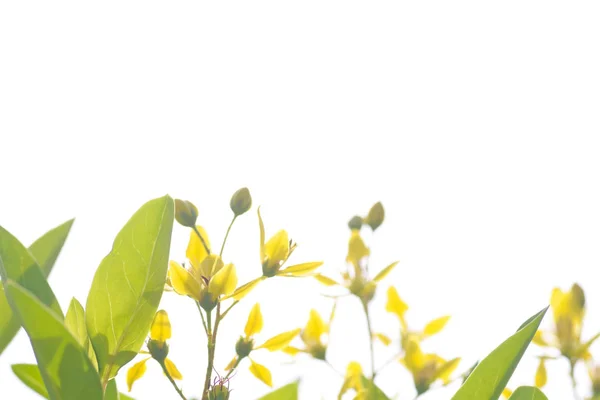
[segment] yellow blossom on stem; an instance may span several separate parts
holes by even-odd
[[[222,296],[227,296],[233,293],[237,285],[237,274],[234,264],[224,264],[220,257],[214,254],[210,254],[207,249],[210,244],[208,236],[202,226],[196,226],[191,233],[186,253],[191,267],[186,268],[174,261],[170,261],[169,266],[168,281],[176,293],[188,296],[198,301],[205,310],[212,310]]]
[[[260,305],[257,302],[250,311],[244,330],[244,336],[241,336],[235,346],[236,355],[227,366],[226,370],[231,371],[236,368],[244,358],[249,358],[251,363],[249,370],[258,379],[269,386],[272,386],[271,372],[264,366],[255,362],[249,355],[256,350],[265,349],[272,352],[281,350],[287,347],[292,340],[300,333],[300,329],[296,329],[278,334],[272,337],[259,346],[255,346],[255,336],[261,332],[263,327],[263,317],[260,309]]]
[[[126,379],[129,391],[131,391],[133,384],[145,374],[147,368],[146,364],[148,360],[153,359],[157,361],[161,366],[165,374],[183,399],[183,395],[172,380],[182,380],[182,375],[172,361],[167,356],[170,349],[166,341],[171,338],[171,325],[167,313],[163,310],[159,310],[155,315],[150,330],[150,337],[147,343],[148,352],[144,352],[150,356],[136,363],[128,370]]]

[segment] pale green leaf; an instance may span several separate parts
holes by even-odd
[[[115,376],[119,369],[133,358],[141,348],[148,334],[151,322],[158,307],[165,285],[174,213],[173,201],[168,195],[146,203],[135,213],[118,234],[114,241],[111,252],[103,259],[95,274],[86,304],[86,324],[97,358],[103,383]]]
[[[72,298],[71,302],[67,311],[65,318],[65,324],[67,328],[79,343],[86,351],[90,360],[97,370],[98,367],[96,356],[92,346],[91,341],[88,335],[86,326],[84,309],[77,299]]]
[[[367,399],[370,400],[390,400],[388,396],[371,380],[362,375],[362,383],[368,394]]]
[[[492,400],[498,399],[513,373],[539,326],[547,310],[547,307],[527,320],[527,323],[522,325],[519,330],[494,350],[484,359],[478,364],[452,399],[457,400],[487,399]]]
[[[23,267],[21,280],[27,278],[27,284],[22,282],[23,286],[27,288],[37,295],[46,300],[61,313],[59,308],[47,284],[41,281],[40,273],[36,270],[41,269],[42,277],[48,277],[70,231],[74,220],[70,220],[44,234],[29,247],[29,256],[25,251],[23,245],[7,231],[0,227],[0,254],[9,273],[9,278],[20,282],[17,271]],[[13,315],[4,293],[4,288],[0,284],[0,355],[21,328],[17,318]]]
[[[38,300],[33,294],[11,280],[5,280],[3,283],[7,297],[15,314],[29,336],[44,383],[51,400],[102,400],[103,393],[99,377],[85,351],[67,329],[60,317],[51,309]]]
[[[514,391],[508,400],[548,400],[548,399],[541,390],[535,387],[529,386],[521,386]]]
[[[49,397],[48,393],[45,386],[39,369],[37,365],[33,364],[16,364],[11,366],[14,373],[24,384],[44,398],[48,399]]]
[[[108,383],[105,391],[104,400],[120,400],[120,395],[118,391],[115,379],[111,379]]]
[[[293,382],[275,390],[257,400],[298,400],[298,390],[299,382]]]

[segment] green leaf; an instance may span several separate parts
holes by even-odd
[[[96,370],[98,368],[96,356],[87,332],[84,309],[77,299],[72,298],[71,302],[67,311],[65,318],[65,325],[71,333],[87,353],[89,358]]]
[[[173,199],[167,196],[147,202],[136,212],[117,235],[111,251],[102,261],[95,274],[86,304],[86,326],[96,354],[103,384],[114,377],[120,368],[132,359],[139,351],[143,344],[160,301],[166,279],[174,211]]]
[[[103,392],[98,375],[87,355],[56,313],[37,299],[33,294],[11,280],[5,280],[3,283],[7,297],[15,315],[19,318],[22,325],[29,336],[44,383],[51,400],[102,400]],[[2,265],[0,260],[0,270]]]
[[[16,364],[12,365],[12,369],[15,375],[27,386],[43,397],[47,399],[49,398],[49,396],[45,386],[39,369],[37,365],[33,364]]]
[[[299,382],[297,381],[286,385],[262,397],[258,400],[298,400],[298,392]]]
[[[367,378],[364,376],[362,376],[362,382],[364,387],[367,388],[369,394],[368,399],[369,400],[390,400],[388,396],[371,380]]]
[[[134,400],[133,398],[123,393],[119,393],[120,397],[120,400]]]
[[[517,388],[510,397],[509,400],[549,400],[542,391],[535,387],[527,386],[522,386]]]
[[[22,284],[37,295],[43,300],[45,298],[49,303],[54,305],[59,313],[62,314],[54,297],[46,283],[41,282],[41,276],[37,270],[41,269],[42,277],[48,277],[62,248],[69,233],[74,220],[70,220],[44,234],[31,245],[27,254],[22,244],[7,231],[0,227],[0,254],[9,273],[9,278],[19,282],[18,270],[22,272],[21,280],[26,278],[32,284]],[[4,293],[4,288],[0,284],[0,355],[21,328],[17,318],[13,315]],[[34,290],[39,285],[40,291]]]
[[[120,400],[119,391],[118,393],[116,382],[113,378],[108,383],[105,391],[104,400]]]
[[[530,318],[518,331],[499,346],[484,359],[479,363],[452,399],[457,400],[486,399],[494,400],[498,399],[513,373],[539,326],[547,310],[547,307]]]

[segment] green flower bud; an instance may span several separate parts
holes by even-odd
[[[229,398],[230,392],[228,388],[223,384],[219,384],[212,386],[209,390],[208,395],[208,399],[211,400],[228,400]]]
[[[252,199],[248,188],[244,187],[236,191],[232,196],[230,202],[230,207],[236,217],[245,213],[251,208],[252,204]]]
[[[164,362],[167,357],[169,351],[169,347],[165,342],[149,339],[147,346],[149,351],[152,357],[160,363]]]
[[[252,339],[250,338],[247,339],[243,337],[240,337],[240,338],[236,344],[235,349],[238,356],[240,360],[243,358],[248,356],[253,349],[254,343]]]
[[[324,360],[326,359],[326,355],[327,347],[320,343],[313,345],[309,347],[309,352],[313,358],[320,360]]]
[[[175,218],[182,226],[194,228],[198,215],[198,211],[195,205],[189,201],[179,199],[175,199]]]
[[[358,216],[354,216],[348,223],[348,227],[352,230],[358,229],[362,229],[361,228],[363,224],[363,220],[362,217]]]
[[[216,307],[218,300],[213,299],[213,296],[207,291],[209,290],[202,290],[201,292],[199,304],[206,312],[210,312],[211,311]]]
[[[385,215],[383,206],[381,202],[378,202],[371,207],[365,221],[371,228],[374,231],[383,223]]]

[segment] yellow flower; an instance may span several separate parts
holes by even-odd
[[[583,322],[585,314],[585,297],[583,289],[577,284],[573,284],[569,291],[563,291],[559,288],[554,288],[551,295],[550,305],[552,310],[554,325],[553,331],[538,331],[534,337],[533,342],[539,346],[555,348],[559,350],[562,355],[568,359],[573,367],[579,361],[589,357],[589,349],[592,344],[600,335],[600,332],[588,340],[584,342],[581,337]]]
[[[285,230],[280,230],[265,243],[265,231],[259,207],[258,214],[260,233],[260,258],[264,277],[283,276],[291,276],[296,277],[301,276],[305,276],[313,271],[323,264],[322,262],[309,262],[291,266],[281,270],[281,268],[296,248],[296,244],[289,239],[288,234]]]
[[[208,236],[202,226],[196,226],[196,230],[191,232],[186,254],[190,264],[190,268],[186,268],[174,261],[170,261],[168,279],[175,292],[181,295],[186,295],[196,300],[208,311],[212,310],[222,296],[227,296],[233,293],[237,284],[237,277],[236,270],[233,264],[224,264],[220,257],[213,254],[209,254],[206,247],[210,245]],[[205,243],[199,238],[200,234]]]
[[[410,330],[405,317],[406,312],[409,308],[407,304],[400,298],[394,286],[388,287],[387,296],[386,311],[395,314],[398,318],[401,325],[401,330],[403,341],[404,342],[410,338],[414,338],[417,340],[422,340],[438,333],[443,330],[450,318],[450,316],[444,316],[434,319],[427,323],[423,329],[419,331],[414,331]]]
[[[544,387],[547,382],[547,373],[545,365],[545,358],[541,357],[539,360],[538,369],[537,367],[535,378],[535,386],[539,388],[540,388]]]
[[[595,364],[591,358],[588,360],[587,367],[589,376],[592,387],[592,393],[595,399],[600,396],[600,366]]]
[[[247,322],[244,329],[244,336],[241,336],[236,345],[236,355],[227,366],[225,370],[230,370],[237,367],[244,358],[248,358],[251,364],[249,369],[254,376],[269,386],[272,386],[272,381],[271,374],[268,368],[255,362],[250,356],[251,353],[260,349],[265,349],[272,352],[281,350],[287,347],[292,340],[300,333],[300,329],[296,329],[281,333],[267,340],[259,346],[255,346],[254,341],[254,336],[260,333],[263,327],[263,317],[260,309],[260,305],[257,302],[250,311]]]
[[[282,350],[289,355],[295,355],[299,353],[306,353],[319,360],[326,360],[327,342],[323,337],[329,334],[330,326],[335,313],[335,306],[334,304],[327,324],[315,309],[311,309],[307,323],[300,333],[300,337],[304,345],[303,348],[288,346]]]
[[[171,325],[167,313],[163,310],[159,310],[155,315],[150,330],[150,338],[147,344],[148,352],[141,352],[146,354],[150,354],[150,356],[136,363],[128,370],[126,378],[129,392],[131,391],[134,382],[141,378],[146,371],[146,362],[153,357],[161,366],[164,372],[169,374],[174,379],[181,380],[183,377],[173,362],[167,358],[169,348],[166,341],[171,338]]]
[[[363,383],[363,374],[361,365],[357,362],[353,361],[348,364],[344,381],[341,388],[338,396],[338,400],[341,400],[343,395],[350,390],[354,390],[356,393],[355,400],[368,400],[367,391]]]
[[[445,384],[450,383],[450,377],[460,362],[460,358],[455,358],[448,361],[441,357],[435,354],[427,354],[423,353],[418,340],[414,338],[409,338],[405,345],[405,354],[400,362],[411,372],[414,381],[415,387],[419,395],[427,391],[434,382],[440,380]]]

